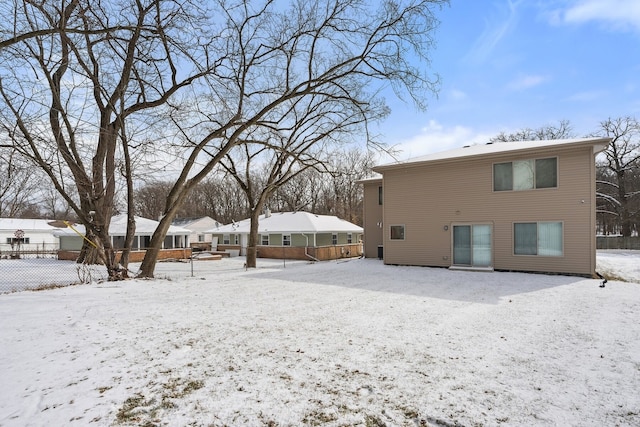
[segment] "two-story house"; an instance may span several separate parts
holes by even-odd
[[[365,196],[364,211],[364,248],[366,257],[382,257],[386,264],[447,267],[465,269],[546,272],[592,276],[595,271],[596,244],[595,239],[595,156],[610,144],[609,138],[507,142],[470,146],[413,159],[374,167],[382,178],[362,181]]]

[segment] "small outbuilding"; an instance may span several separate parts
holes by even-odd
[[[320,215],[302,211],[290,212],[267,213],[259,217],[257,253],[259,258],[326,260],[362,256],[362,240],[363,229],[359,226],[334,216]],[[239,222],[217,227],[209,230],[213,237],[218,239],[217,250],[226,251],[241,255],[246,254],[250,229],[250,219],[246,219]]]
[[[59,247],[59,238],[53,233],[66,225],[60,221],[41,219],[0,218],[0,256],[10,255],[19,253],[55,253]]]
[[[192,249],[197,250],[215,250],[217,242],[213,239],[210,229],[221,226],[219,222],[208,216],[197,218],[181,218],[175,219],[171,225],[190,230],[189,243]]]

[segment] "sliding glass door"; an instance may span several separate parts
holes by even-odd
[[[488,224],[471,224],[467,225],[453,225],[453,264],[460,266],[489,267],[492,265],[492,227]]]

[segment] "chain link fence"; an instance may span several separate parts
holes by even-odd
[[[106,271],[103,266],[78,264],[72,261],[58,261],[57,250],[45,248],[22,250],[10,245],[0,245],[0,293],[8,293],[29,290],[45,289],[101,280],[106,279]]]

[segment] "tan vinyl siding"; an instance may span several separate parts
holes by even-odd
[[[378,194],[379,188],[383,185],[382,180],[377,180],[373,181],[367,181],[363,183],[364,187],[364,204],[363,227],[366,231],[363,237],[363,242],[365,257],[373,258],[378,256],[377,251],[378,246],[383,245],[383,229],[377,225],[383,223],[383,205],[379,204]]]
[[[493,265],[494,269],[570,273],[591,275],[595,269],[594,216],[594,158],[592,146],[514,155],[501,155],[483,159],[463,160],[384,170],[384,263],[450,267],[452,255],[452,224],[489,223],[493,228]],[[493,191],[493,163],[541,158],[558,157],[558,187],[518,191]],[[528,256],[513,255],[513,224],[517,222],[541,222],[545,221],[562,222],[564,250],[562,257]],[[390,225],[405,224],[405,240],[389,240]],[[365,185],[366,209],[377,203],[377,185],[373,202]],[[365,214],[365,229],[368,233],[376,223]],[[368,257],[372,249],[367,242],[364,249]]]

